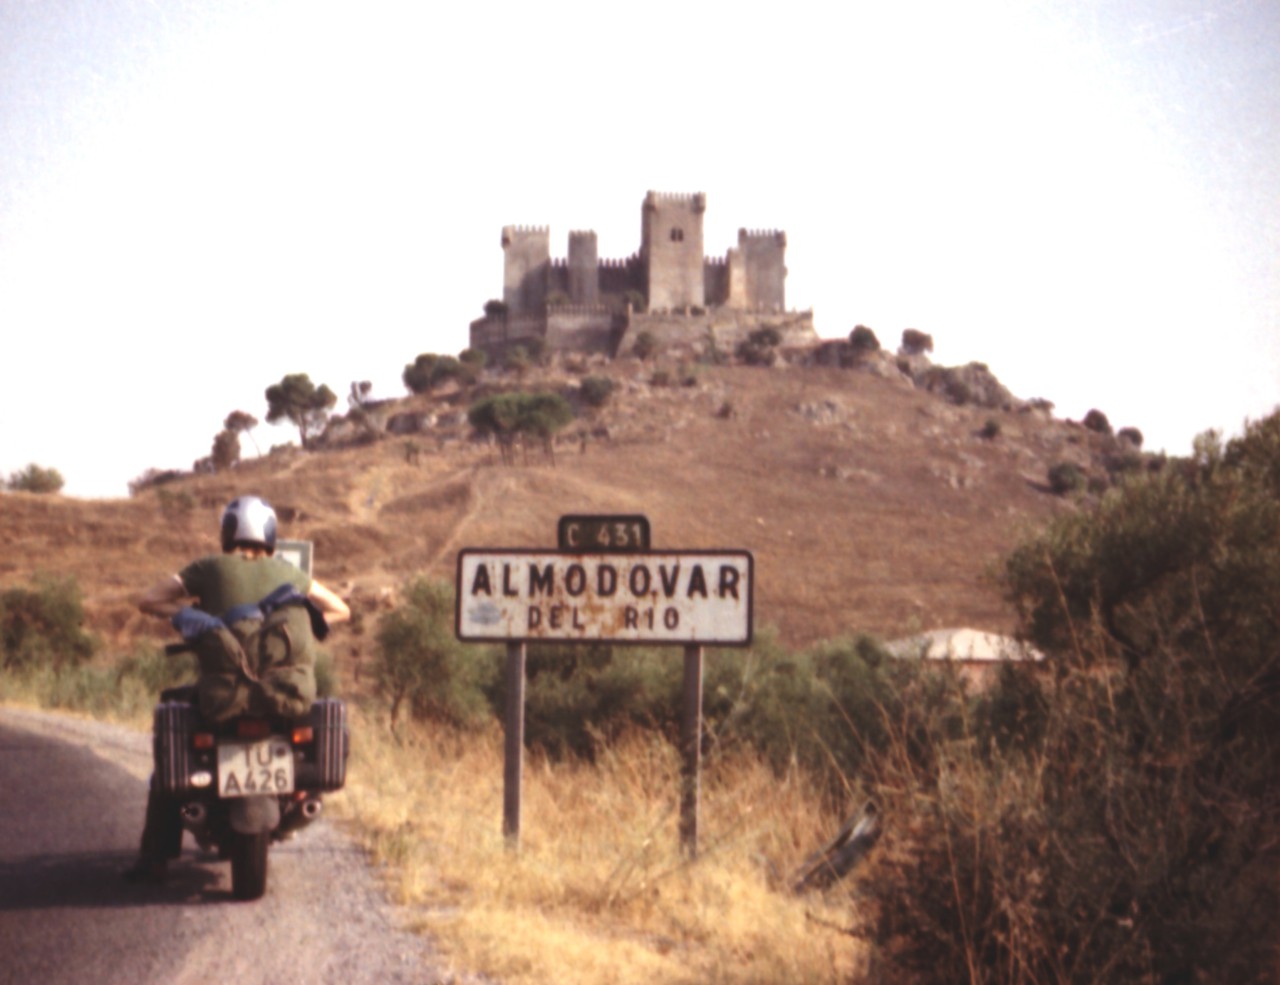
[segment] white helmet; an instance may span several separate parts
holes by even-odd
[[[266,501],[256,496],[242,496],[231,501],[224,510],[221,523],[221,539],[223,552],[230,552],[238,545],[259,546],[265,548],[269,554],[274,552],[277,534],[277,520],[275,512]]]

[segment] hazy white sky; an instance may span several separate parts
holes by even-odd
[[[814,309],[819,334],[835,338],[864,322],[892,347],[906,326],[932,333],[939,363],[985,362],[1020,397],[1046,397],[1075,419],[1094,406],[1176,455],[1209,426],[1231,433],[1280,404],[1280,10],[1273,0],[1074,0],[741,4],[655,1],[641,6],[582,2],[433,4],[392,0],[0,0],[0,478],[34,461],[61,470],[71,495],[116,496],[147,467],[190,468],[232,409],[265,417],[264,389],[287,372],[305,372],[343,396],[353,380],[372,380],[376,397],[403,394],[399,373],[419,352],[460,352],[485,300],[501,294],[503,224],[550,225],[553,255],[564,256],[568,229],[597,229],[602,257],[623,258],[639,248],[640,205],[646,190],[707,193],[706,251],[722,256],[741,226],[787,230],[790,305]],[[255,436],[264,449],[295,434],[262,426]]]

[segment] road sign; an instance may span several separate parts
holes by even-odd
[[[746,646],[752,639],[753,558],[747,551],[682,551],[627,553],[599,553],[465,549],[458,555],[456,633],[462,641],[596,642]]]
[[[276,544],[275,555],[297,566],[310,577],[312,573],[313,547],[312,541],[279,539]]]
[[[618,515],[593,515],[561,515],[558,524],[558,548],[563,551],[621,552],[630,553],[649,550],[651,546],[650,527],[647,517],[638,514]]]

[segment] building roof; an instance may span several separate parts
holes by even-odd
[[[972,628],[949,628],[935,630],[886,643],[885,647],[893,656],[980,663],[994,663],[1007,660],[1014,661],[1030,660],[1037,661],[1044,659],[1043,653],[1011,637]]]

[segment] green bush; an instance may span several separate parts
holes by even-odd
[[[933,351],[934,341],[931,335],[915,329],[904,329],[901,338],[900,353],[904,355],[921,355]]]
[[[1085,428],[1099,434],[1109,435],[1112,434],[1112,428],[1106,414],[1097,409],[1091,409],[1085,416],[1082,423]]]
[[[1223,449],[1212,435],[1198,442],[1195,461],[1129,481],[1088,510],[1065,516],[1011,554],[1002,577],[1027,639],[1048,654],[1043,670],[1010,666],[978,702],[956,702],[950,722],[931,729],[931,756],[901,754],[896,739],[869,761],[875,796],[890,823],[867,881],[885,982],[1263,982],[1274,976],[1280,930],[1280,798],[1274,793],[1280,758],[1274,723],[1280,715],[1280,663],[1275,643],[1280,626],[1280,425],[1272,417]],[[885,714],[895,737],[904,702]]]
[[[494,395],[475,402],[468,410],[468,421],[480,434],[493,436],[499,444],[504,461],[510,461],[516,441],[520,441],[527,449],[529,442],[537,441],[548,454],[552,454],[554,435],[574,419],[573,407],[559,394],[515,392]]]
[[[652,649],[594,644],[569,646],[535,645],[528,649],[526,700],[526,744],[555,758],[573,756],[592,761],[599,750],[632,728],[656,728],[673,737],[677,734],[680,711],[681,662],[677,648]],[[505,680],[500,681],[489,691],[493,714],[501,716],[505,700]]]
[[[32,462],[21,470],[11,473],[6,485],[9,490],[45,494],[60,492],[64,485],[64,479],[56,468],[46,468]]]
[[[1066,462],[1059,462],[1050,467],[1047,474],[1048,483],[1052,491],[1058,495],[1065,495],[1082,491],[1086,485],[1086,477],[1084,472],[1076,463]]]
[[[83,629],[84,616],[81,591],[74,579],[40,575],[30,588],[15,587],[0,593],[0,653],[5,670],[20,670],[37,666],[46,666],[56,669],[81,663],[94,655],[97,641]]]
[[[748,747],[760,754],[779,772],[798,764],[835,794],[862,772],[866,749],[883,745],[885,738],[882,708],[894,702],[895,676],[912,668],[889,658],[874,640],[865,636],[828,642],[801,653],[786,653],[768,633],[760,635],[748,651],[714,652],[708,662],[705,690],[707,721],[723,747]]]
[[[870,328],[864,325],[858,325],[850,332],[849,339],[850,346],[856,355],[861,355],[873,352],[879,351],[881,347],[875,332]]]
[[[781,332],[771,326],[764,326],[749,333],[747,339],[739,343],[735,351],[736,356],[744,363],[751,366],[773,366],[778,359],[777,348],[782,340]]]
[[[419,578],[406,585],[401,603],[381,619],[377,628],[374,679],[378,692],[389,702],[393,725],[405,708],[415,717],[462,725],[473,723],[484,714],[485,689],[497,667],[494,661],[461,644],[454,635],[454,589],[450,583]]]
[[[581,379],[580,390],[583,400],[590,406],[599,408],[607,403],[615,388],[614,381],[608,377],[591,376]]]
[[[645,330],[638,334],[632,347],[632,352],[635,357],[643,361],[647,361],[656,355],[660,347],[656,336],[652,332]]]

